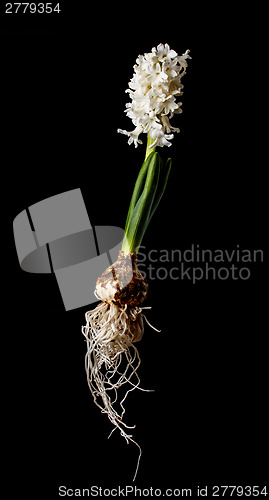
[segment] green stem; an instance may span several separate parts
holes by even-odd
[[[146,150],[145,159],[146,160],[150,153],[155,151],[157,149],[155,148],[150,148],[149,150],[149,148],[153,143],[155,140],[150,137],[149,133],[148,132],[147,139],[147,146]]]

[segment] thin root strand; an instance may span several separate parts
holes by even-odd
[[[108,417],[114,427],[108,437],[108,439],[117,427],[127,443],[132,442],[139,448],[139,456],[133,482],[136,477],[142,452],[141,447],[126,430],[135,428],[135,425],[131,426],[126,424],[123,420],[125,409],[123,405],[129,392],[138,389],[146,391],[140,387],[140,381],[137,371],[141,362],[139,353],[134,343],[140,340],[144,332],[143,317],[147,320],[142,312],[144,308],[126,306],[120,307],[114,303],[100,302],[95,309],[86,313],[86,326],[81,327],[87,343],[87,352],[85,358],[85,366],[88,384],[95,403]],[[115,404],[118,399],[118,390],[125,385],[128,387],[123,397],[119,403],[120,410],[115,410]]]

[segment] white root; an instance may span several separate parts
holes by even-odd
[[[123,420],[125,409],[123,404],[128,394],[136,388],[145,391],[139,386],[140,380],[137,371],[141,362],[138,350],[133,344],[142,338],[144,329],[142,307],[120,307],[112,303],[100,302],[95,309],[86,313],[86,326],[82,326],[82,332],[86,339],[87,345],[87,352],[85,358],[85,366],[88,384],[96,405],[101,409],[102,413],[106,413],[110,421],[114,426],[109,437],[117,427],[128,444],[131,440],[139,449],[139,456],[133,482],[136,476],[142,451],[137,442],[132,438],[132,434],[126,432],[126,429],[132,429],[136,425],[127,425]],[[116,411],[114,404],[117,400],[118,394],[118,389],[126,384],[128,388],[119,404],[120,410]]]

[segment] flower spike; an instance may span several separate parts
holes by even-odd
[[[181,102],[176,102],[176,96],[181,96],[183,93],[183,86],[180,79],[186,74],[187,60],[190,57],[188,49],[184,54],[180,56],[166,44],[159,44],[156,49],[154,46],[149,54],[139,55],[134,66],[134,74],[129,83],[129,88],[125,91],[130,94],[131,102],[126,104],[126,113],[131,119],[135,127],[133,131],[118,129],[118,132],[128,136],[128,144],[134,143],[135,147],[143,142],[139,139],[140,133],[145,133],[149,134],[152,140],[151,148],[170,146],[174,135],[169,132],[179,132],[179,129],[171,126],[169,119],[171,119],[175,113],[182,113]]]

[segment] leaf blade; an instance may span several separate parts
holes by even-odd
[[[132,211],[123,244],[122,250],[126,252],[137,252],[140,245],[146,229],[148,225],[148,219],[151,211],[154,198],[157,190],[160,172],[160,157],[158,153],[155,152],[148,157],[150,159],[147,169],[147,175],[145,181],[144,188]]]

